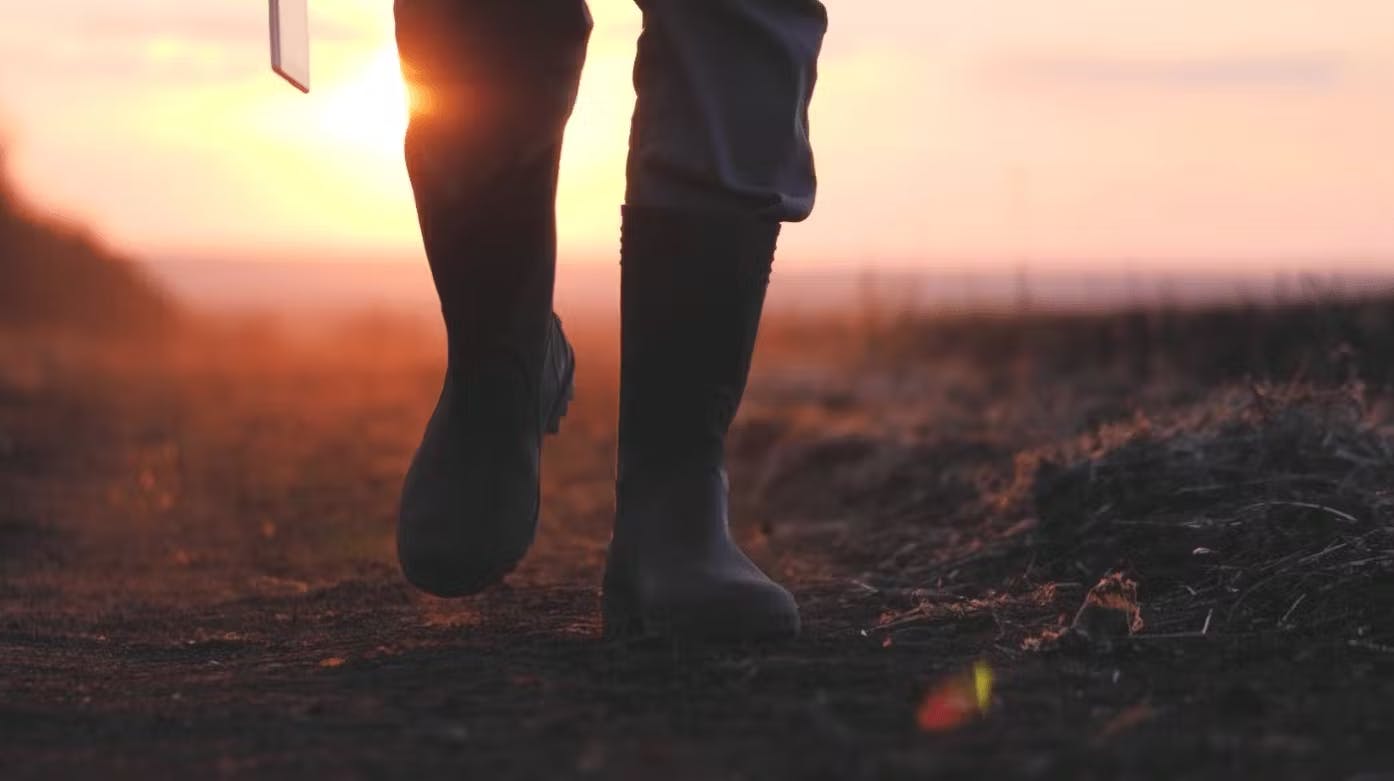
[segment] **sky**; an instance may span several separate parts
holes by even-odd
[[[781,258],[809,267],[1143,267],[1193,268],[1394,267],[1394,1],[1378,0],[1212,0],[1199,4],[1165,0],[977,0],[970,2],[828,0],[831,22],[811,117],[821,189],[813,218],[786,231]],[[122,0],[8,2],[0,32],[0,130],[14,178],[41,208],[91,225],[114,245],[138,257],[161,259],[419,260],[419,240],[400,149],[406,110],[392,42],[391,0],[311,0],[313,91],[303,96],[270,73],[265,6],[260,0]],[[641,18],[629,0],[595,0],[590,56],[564,150],[558,223],[564,262],[614,262],[631,92],[630,67]]]

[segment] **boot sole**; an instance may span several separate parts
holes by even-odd
[[[758,631],[742,631],[738,628],[726,627],[716,629],[706,626],[701,627],[686,625],[682,622],[662,621],[651,619],[634,619],[620,622],[606,621],[601,638],[606,641],[639,644],[663,642],[692,645],[729,646],[753,644],[773,644],[791,642],[799,636],[800,628],[798,623],[775,627],[763,626]]]
[[[770,615],[757,618],[748,616],[741,624],[731,623],[729,615],[708,620],[648,614],[618,605],[613,597],[606,597],[602,604],[603,623],[602,636],[604,640],[630,642],[664,641],[694,644],[728,645],[748,643],[772,643],[790,641],[798,637],[801,631],[801,620],[796,616],[791,621],[788,615]]]

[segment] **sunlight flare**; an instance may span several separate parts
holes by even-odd
[[[987,662],[980,660],[974,663],[970,669],[956,673],[941,682],[927,693],[918,709],[916,716],[917,723],[921,730],[929,732],[940,732],[956,729],[984,715],[991,704],[994,674]]]
[[[344,81],[329,88],[319,113],[319,127],[325,137],[340,146],[362,149],[381,150],[400,146],[407,124],[407,92],[401,76],[395,47],[389,45],[381,48],[371,56],[360,70]]]

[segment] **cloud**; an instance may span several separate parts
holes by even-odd
[[[1203,57],[1158,57],[1087,55],[1035,55],[1000,58],[989,63],[985,73],[992,82],[1012,86],[1057,86],[1081,88],[1119,88],[1180,91],[1277,89],[1288,90],[1329,90],[1343,81],[1347,63],[1342,55],[1319,53],[1275,53],[1256,55],[1222,55]]]

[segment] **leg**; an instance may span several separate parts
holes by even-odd
[[[537,515],[541,432],[555,426],[570,394],[573,357],[551,308],[555,259],[554,199],[562,134],[574,100],[591,23],[583,0],[396,0],[397,40],[413,105],[406,140],[406,161],[415,196],[424,245],[440,301],[448,338],[448,365],[442,394],[405,481],[398,528],[398,555],[408,580],[443,597],[475,592],[501,579],[531,546]]]
[[[817,54],[827,19],[816,0],[641,0],[645,21],[635,76],[639,95],[632,135],[622,254],[622,368],[617,515],[606,574],[604,606],[607,630],[708,639],[742,640],[793,635],[799,628],[798,612],[790,594],[767,578],[734,543],[728,530],[724,442],[745,387],[780,221],[803,219],[811,209],[815,187],[806,127]]]
[[[645,15],[634,74],[638,96],[631,134],[626,203],[631,206],[757,216],[776,221],[798,221],[807,217],[813,206],[816,183],[808,130],[808,108],[816,78],[816,61],[827,24],[826,12],[817,0],[637,0]]]

